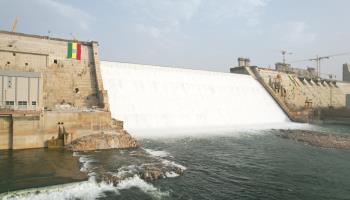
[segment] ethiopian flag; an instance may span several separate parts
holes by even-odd
[[[73,42],[69,42],[68,45],[68,56],[66,57],[74,59],[81,60],[81,44],[79,43]]]

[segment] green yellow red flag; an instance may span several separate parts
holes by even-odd
[[[68,50],[67,57],[70,58],[74,59],[81,60],[81,44],[76,42],[69,42],[68,45]]]

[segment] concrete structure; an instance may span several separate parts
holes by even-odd
[[[345,94],[335,80],[321,79],[310,79],[293,74],[289,74],[263,68],[259,68],[258,71],[261,76],[266,83],[274,90],[274,92],[283,97],[284,101],[294,110],[302,110],[306,107],[345,107]]]
[[[335,117],[334,113],[339,113],[342,109],[342,113],[350,112],[346,111],[350,101],[348,95],[350,92],[350,83],[327,79],[322,79],[316,76],[313,70],[296,70],[287,64],[281,65],[277,64],[276,68],[280,70],[275,70],[258,67],[243,67],[239,66],[230,69],[231,73],[249,74],[259,81],[281,107],[292,121],[309,122],[318,120],[314,118],[320,118],[320,115],[317,110],[327,110],[326,114],[330,116]],[[337,110],[337,112],[334,111],[330,112],[329,109]]]
[[[350,82],[350,64],[345,63],[344,65],[343,63],[343,81]]]
[[[113,128],[107,93],[103,87],[99,63],[98,42],[77,41],[11,32],[0,31],[0,138],[0,149],[18,149],[44,147],[47,141],[58,134],[58,129],[64,129],[70,140],[99,131]],[[67,52],[68,42],[77,42],[81,44],[81,60],[67,58]]]
[[[0,70],[0,109],[7,109],[30,110],[36,110],[40,108],[42,104],[39,98],[42,91],[41,74],[34,72],[21,72],[4,70]]]
[[[346,108],[350,109],[350,94],[346,94]]]
[[[299,77],[310,78],[316,79],[318,77],[317,75],[317,71],[316,73],[315,68],[308,67],[305,71],[305,69],[295,68],[291,67],[291,65],[286,63],[276,63],[275,66],[276,71],[283,72],[287,73],[294,74],[298,75]]]
[[[248,73],[246,69],[246,67],[250,67],[250,60],[249,58],[245,58],[239,57],[238,60],[238,66],[236,67],[230,68],[230,73],[245,74],[249,75],[248,74]]]
[[[241,67],[246,67],[250,66],[250,59],[248,58],[239,57],[238,60],[238,66]]]

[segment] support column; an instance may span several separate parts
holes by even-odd
[[[103,87],[103,83],[102,76],[100,68],[100,63],[98,51],[98,43],[96,42],[92,42],[93,59],[94,63],[94,67],[95,71],[96,81],[98,96],[99,103],[102,108],[106,111],[109,111],[109,107],[108,96],[107,92]]]

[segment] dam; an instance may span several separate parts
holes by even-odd
[[[345,98],[349,84],[327,80],[307,79],[279,71],[243,66],[231,70],[243,73],[228,73],[107,61],[100,61],[97,42],[87,42],[0,31],[0,100],[0,149],[6,149],[0,153],[0,198],[19,199],[169,199],[247,199],[258,197],[266,199],[330,199],[342,199],[346,196],[350,178],[347,174],[350,159],[348,152],[317,148],[276,137],[282,131],[273,129],[275,124],[282,125],[284,129],[298,129],[302,125],[289,122],[294,120],[286,112],[282,103],[295,103],[296,112],[305,109],[304,102],[322,91],[322,96],[318,99],[313,98],[314,106],[327,106],[329,90],[334,94],[331,104],[340,108],[346,106]],[[109,131],[124,128],[137,136],[142,148],[98,150],[71,152],[41,148],[62,129],[69,133],[67,145],[92,134],[102,136]],[[311,126],[305,124],[304,128],[332,132],[349,131],[346,127],[337,126],[333,127]],[[160,132],[164,138],[152,136],[149,132]],[[7,151],[7,149],[29,149],[25,151]],[[319,193],[327,189],[327,194]],[[152,177],[161,177],[161,181]],[[73,54],[72,46],[76,47]],[[180,135],[185,130],[186,134]]]
[[[242,66],[239,59],[239,66],[234,68],[228,73],[118,62],[100,61],[98,41],[83,41],[20,33],[0,31],[0,149],[22,149],[48,147],[49,141],[54,142],[53,138],[64,131],[65,136],[64,145],[82,137],[103,132],[123,130],[123,124],[128,131],[143,136],[139,131],[152,130],[170,130],[231,128],[278,124],[291,121],[304,122],[313,122],[309,119],[323,120],[327,117],[331,119],[339,118],[347,124],[350,120],[350,112],[348,112],[350,83],[320,79],[314,76],[300,76],[289,71],[273,70],[251,66]],[[333,107],[340,110],[331,110],[327,107]],[[322,112],[327,114],[314,114]]]
[[[195,128],[202,129],[216,127],[246,126],[256,124],[266,124],[279,123],[289,121],[287,117],[279,107],[278,105],[258,82],[250,76],[246,75],[206,71],[155,66],[115,62],[101,61],[101,67],[103,82],[105,87],[109,93],[109,99],[112,116],[124,120],[124,127],[128,130],[161,129],[184,128]]]

